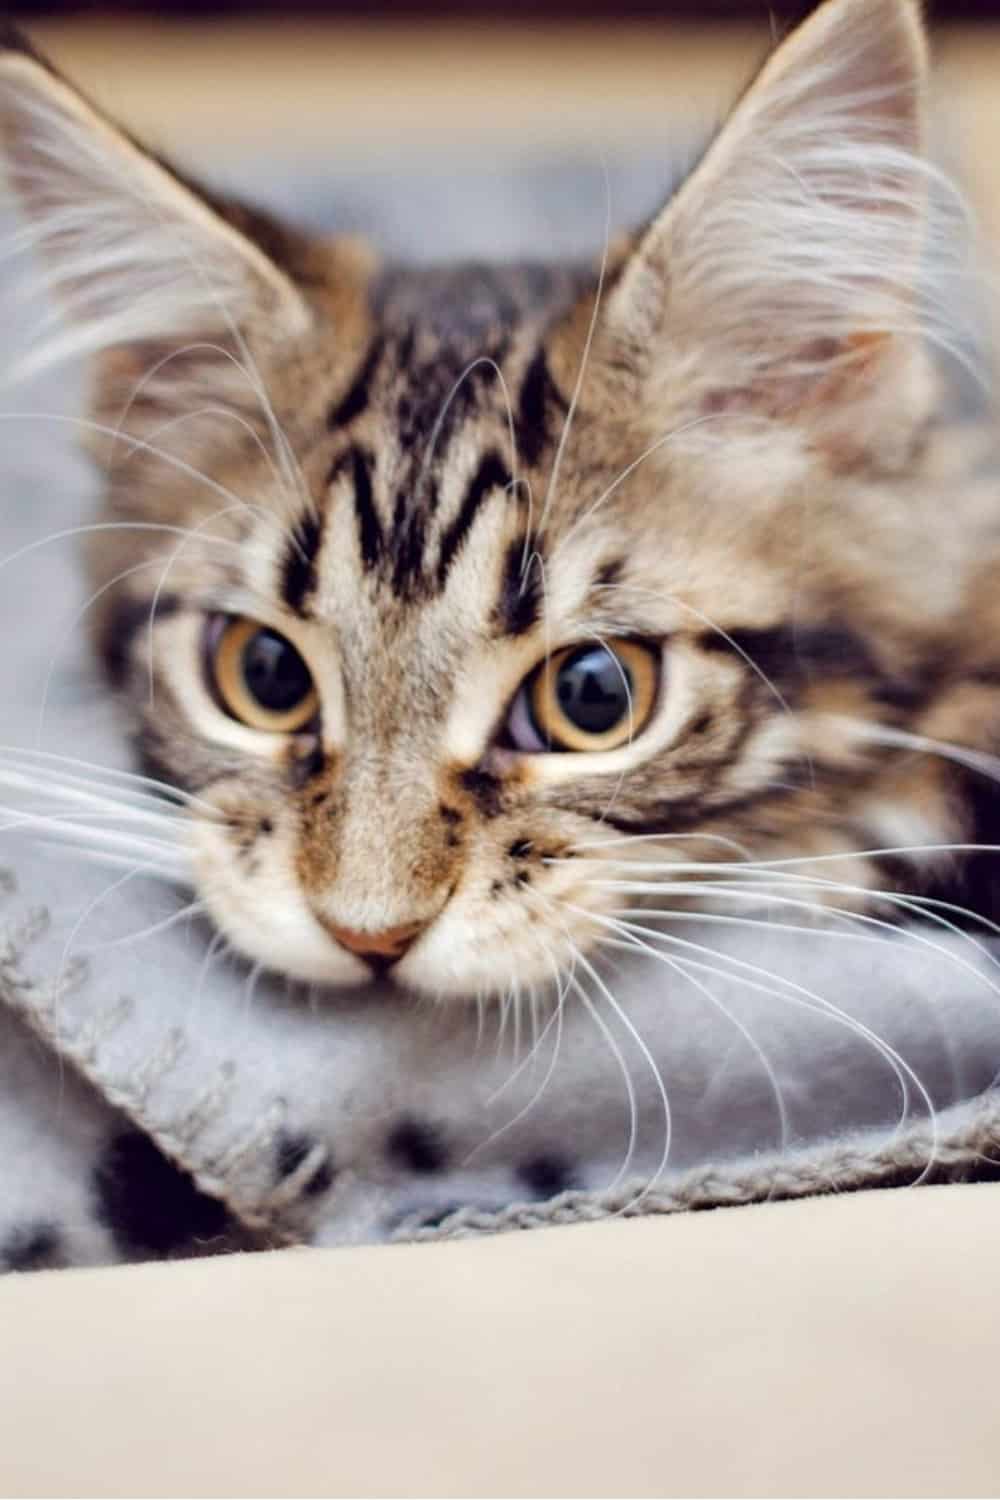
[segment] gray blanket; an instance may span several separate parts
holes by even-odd
[[[140,873],[124,877],[17,827],[19,809],[72,818],[73,792],[45,790],[46,755],[70,756],[111,773],[129,762],[112,706],[86,655],[80,617],[86,601],[71,532],[92,517],[94,481],[73,451],[74,381],[65,377],[3,392],[0,455],[0,808],[0,1268],[17,1269],[295,1243],[335,1243],[487,1231],[501,1227],[694,1207],[987,1171],[1000,1143],[1000,967],[990,949],[940,924],[893,932],[845,921],[811,932],[691,922],[671,931],[710,950],[701,985],[650,959],[606,971],[604,997],[589,1011],[570,996],[546,1016],[417,1001],[388,990],[333,994],[265,978],[220,955],[209,931],[181,915],[184,897]],[[389,251],[565,254],[595,244],[605,217],[602,172],[573,166],[344,179],[323,213],[316,194],[275,174],[273,201],[349,227],[373,227]],[[616,218],[626,219],[654,198],[649,171],[611,172]],[[32,314],[10,293],[3,307],[8,349],[23,344]]]

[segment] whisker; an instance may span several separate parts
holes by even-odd
[[[661,1071],[646,1042],[638,1030],[584,954],[579,953],[579,962],[599,987],[610,1008],[639,1050],[650,1071],[658,1094],[664,1117],[664,1146],[657,1168],[647,1185],[633,1202],[638,1202],[646,1191],[661,1178],[667,1167],[673,1138],[673,1117],[668,1093]],[[637,1143],[638,1117],[633,1116],[630,1151],[620,1175],[624,1175]]]
[[[891,1068],[897,1079],[902,1094],[903,1110],[896,1128],[901,1128],[909,1112],[910,1082],[914,1086],[934,1124],[936,1141],[936,1113],[928,1091],[914,1070],[894,1048],[864,1023],[808,987],[730,954],[718,952],[692,940],[644,928],[580,908],[570,908],[598,925],[633,937],[636,932],[672,947],[707,955],[716,965],[724,964],[737,971],[735,975],[725,968],[712,970],[721,977],[731,979],[751,975],[763,980],[776,982],[781,988],[776,997],[799,1003],[804,1001],[807,1006],[869,1041]]]
[[[488,1107],[492,1107],[521,1073],[541,1046],[551,1027],[555,1026],[555,1038],[547,1069],[536,1092],[518,1112],[502,1126],[494,1130],[467,1155],[463,1164],[467,1164],[513,1129],[538,1106],[554,1074],[561,1051],[565,1002],[569,986],[565,975],[561,974],[550,953],[545,956],[553,972],[556,1004],[531,1053],[512,1071],[505,1083],[486,1099]],[[477,1003],[482,995],[478,992]]]
[[[719,412],[707,414],[683,423],[661,436],[643,450],[638,457],[625,467],[616,478],[588,508],[577,517],[554,548],[553,558],[558,557],[578,531],[632,475],[635,471],[651,457],[682,436],[695,429],[720,420],[732,420],[733,413]],[[741,413],[742,418],[747,419],[747,413]],[[760,418],[762,423],[768,419]]]
[[[1000,756],[924,736],[893,727],[840,715],[827,715],[843,727],[849,728],[857,738],[879,744],[935,755],[976,771],[994,781],[1000,781]]]
[[[946,853],[1000,853],[1000,845],[966,842],[862,848],[770,859],[750,859],[735,865],[718,862],[696,864],[685,862],[685,869],[740,871],[775,870],[804,865],[850,861],[865,858]],[[625,836],[620,842],[629,843],[633,836]],[[655,839],[665,836],[657,834],[650,836]],[[645,836],[636,835],[634,840],[638,841]],[[598,843],[592,847],[603,847]]]
[[[90,946],[81,951],[87,956],[130,945],[143,939],[161,934],[193,916],[207,911],[206,903],[200,899],[189,903],[167,917],[137,932],[132,932],[120,937]]]
[[[583,852],[639,843],[682,841],[706,841],[727,847],[742,855],[749,861],[752,857],[747,847],[728,837],[707,832],[693,832],[637,834],[626,834],[604,837],[596,840],[574,841],[572,846],[574,850]],[[556,859],[548,859],[544,863],[558,863]]]
[[[910,940],[927,947],[945,957],[983,982],[1000,998],[1000,987],[968,962],[912,928],[900,929],[897,925],[867,913],[832,907],[776,893],[769,887],[768,900],[777,904],[810,911],[827,919],[834,911],[839,918],[880,929],[895,935],[903,931]],[[921,915],[972,945],[982,955],[995,966],[1000,966],[1000,962],[980,946],[970,934],[965,933],[936,911],[921,909]],[[596,887],[620,890],[633,894],[647,894],[654,891],[658,894],[678,894],[677,885],[671,891],[648,883],[608,882],[596,881]],[[712,895],[725,899],[757,901],[756,891],[762,888],[757,883],[751,891],[712,883],[705,885]],[[908,909],[906,898],[897,896],[895,900],[904,910]],[[656,915],[655,909],[642,908],[643,915]],[[855,888],[853,894],[866,893],[864,888]],[[852,893],[852,887],[839,888],[845,893]],[[818,927],[815,931],[818,936],[825,930]],[[698,914],[691,912],[692,920]],[[807,880],[803,884],[814,883]]]
[[[129,444],[131,451],[135,451],[131,437],[123,430],[133,406],[149,383],[174,360],[198,353],[212,353],[231,363],[245,379],[260,401],[260,384],[234,355],[221,345],[208,342],[196,342],[171,350],[159,358],[136,383],[121,413],[109,455],[108,466],[109,470],[115,466],[115,448],[119,440]],[[253,425],[238,412],[230,408],[211,405],[193,413],[183,413],[158,427],[152,434],[154,438],[177,422],[189,419],[193,416],[212,414],[236,421],[254,441],[267,463],[278,486],[288,484],[288,474],[281,472],[275,456],[271,454]]]
[[[184,537],[188,535],[188,529],[161,523],[131,522],[97,522],[64,529],[47,535],[23,546],[0,560],[0,571],[46,545],[90,534],[124,531],[165,534]],[[238,543],[228,539],[205,536],[199,540],[228,548],[239,551]]]
[[[86,793],[68,792],[62,800],[68,807],[51,798],[40,806],[27,806],[17,801],[6,810],[7,816],[3,826],[7,829],[60,826],[72,830],[77,827],[85,832],[92,827],[116,823],[134,829],[138,824],[148,838],[155,834],[162,836],[164,847],[179,848],[187,829],[186,819],[159,814],[140,807],[121,806],[109,801],[99,801]],[[0,770],[0,783],[12,780]]]
[[[70,854],[93,862],[139,864],[169,879],[191,883],[191,865],[189,852],[179,840],[169,841],[131,832],[97,827],[92,824],[67,823],[57,815],[32,814],[14,822],[11,826],[28,835],[36,846],[60,851],[64,855]]]
[[[775,1070],[764,1050],[746,1025],[701,981],[685,970],[683,958],[661,953],[636,935],[635,945],[641,951],[667,964],[671,969],[695,988],[743,1037],[760,1062],[774,1099],[779,1123],[779,1143],[781,1151],[786,1148],[791,1136],[790,1124],[783,1092]],[[607,944],[610,940],[602,937],[598,943]]]
[[[252,510],[250,503],[235,494],[217,481],[168,451],[154,446],[136,437],[127,439],[135,450],[147,453],[183,475],[208,488],[229,503],[247,510]],[[47,421],[84,427],[99,436],[115,438],[119,436],[117,429],[83,417],[54,413],[30,412],[0,412],[0,421]],[[91,527],[78,528],[46,538],[43,542],[74,535],[86,530],[128,529],[168,531],[179,535],[182,529],[151,523],[97,523]],[[211,540],[236,547],[239,543],[231,542],[225,543],[220,537]],[[0,567],[5,566],[12,558],[0,560]],[[16,553],[14,557],[24,555],[29,548]],[[31,546],[43,545],[41,541]]]
[[[164,564],[161,574],[156,584],[149,611],[147,630],[149,707],[154,705],[155,679],[155,668],[154,653],[156,613],[170,572],[190,542],[207,526],[216,520],[239,509],[239,506],[229,506],[207,517],[192,528],[187,536],[181,539]]]
[[[792,713],[789,703],[776,684],[758,663],[735,638],[713,619],[689,603],[680,599],[673,593],[663,592],[633,584],[615,583],[603,587],[618,593],[636,594],[652,598],[659,603],[668,602],[672,606],[694,617],[727,644],[755,674],[786,713]]]
[[[131,809],[103,812],[96,812],[92,809],[71,811],[54,810],[47,804],[42,807],[27,807],[14,812],[0,823],[0,831],[12,831],[22,828],[29,828],[39,819],[48,819],[62,826],[87,828],[116,823],[130,824],[143,823],[148,827],[164,834],[175,832],[168,822],[157,820],[154,815],[147,815]]]
[[[417,484],[417,492],[422,493],[436,453],[437,444],[448,412],[463,384],[477,368],[489,367],[496,375],[506,402],[508,417],[508,428],[513,460],[511,467],[512,474],[516,475],[516,432],[509,390],[504,375],[497,362],[490,356],[480,355],[470,361],[455,380],[444,399],[428,438],[421,461],[421,467]],[[516,486],[517,480],[513,477],[511,489]]]
[[[141,866],[134,866],[98,894],[89,902],[73,925],[65,940],[57,969],[56,995],[61,993],[76,939],[86,923],[106,900],[144,872]]]
[[[159,564],[159,559],[147,559],[120,572],[93,593],[79,610],[75,612],[66,630],[61,635],[52,652],[44,679],[36,725],[35,748],[40,749],[52,680],[58,659],[70,640],[77,635],[79,625],[91,607],[107,592],[130,577],[145,569]]]
[[[39,838],[36,842],[39,848],[50,849],[63,855],[70,853],[76,858],[86,863],[120,868],[124,865],[130,869],[136,869],[135,857],[126,851],[109,850],[70,845],[54,839]],[[192,882],[186,868],[180,864],[173,864],[160,860],[145,859],[142,864],[142,872],[177,885],[189,886]]]
[[[601,162],[605,192],[605,210],[603,246],[593,307],[573,389],[554,458],[538,523],[539,533],[544,529],[554,494],[573,423],[581,396],[603,298],[610,256],[612,217],[611,184],[607,161],[602,154]]]
[[[612,1192],[625,1175],[634,1157],[638,1135],[638,1104],[635,1085],[623,1054],[613,1034],[579,980],[573,973],[569,978],[570,986],[579,997],[585,1009],[604,1039],[621,1072],[627,1096],[629,1116],[629,1135],[626,1153],[621,1165],[612,1180],[608,1183],[606,1191]]]
[[[0,745],[0,764],[17,767],[19,763],[39,761],[54,767],[70,766],[76,771],[88,771],[95,777],[104,777],[125,785],[114,790],[136,798],[145,797],[160,807],[171,804],[197,807],[205,815],[219,817],[219,810],[210,803],[167,782],[139,773],[107,766],[32,748]],[[107,793],[98,781],[87,781],[74,775],[68,776],[63,772],[62,782]],[[51,783],[47,781],[41,789],[47,789]]]

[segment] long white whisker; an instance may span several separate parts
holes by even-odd
[[[695,429],[720,420],[732,419],[732,414],[722,412],[708,414],[683,423],[664,434],[649,445],[629,464],[619,474],[616,478],[588,508],[576,519],[556,545],[553,552],[553,558],[557,558],[580,528],[593,516],[634,472],[651,457],[682,436]]]
[[[605,214],[603,247],[593,307],[572,393],[556,451],[538,523],[540,533],[544,528],[555,492],[565,452],[581,396],[602,303],[610,255],[612,212],[610,175],[606,158],[601,161],[605,192]]]
[[[154,699],[155,669],[154,652],[156,613],[170,572],[191,540],[196,539],[206,526],[240,508],[239,506],[229,506],[207,517],[192,528],[188,535],[181,539],[174,550],[165,561],[161,574],[156,584],[149,611],[147,630],[149,707],[153,707]]]
[[[18,771],[11,771],[0,765],[0,785],[15,791],[44,796],[49,799],[41,813],[53,813],[52,802],[59,808],[59,815],[72,819],[93,815],[100,818],[133,823],[142,823],[173,835],[187,827],[186,813],[157,808],[152,800],[146,803],[119,801],[98,790],[92,790],[84,783],[70,784],[70,778],[65,777],[59,782],[44,782]],[[11,810],[17,816],[38,816],[37,812],[16,803]]]
[[[58,659],[69,640],[75,636],[80,622],[92,606],[107,592],[126,579],[147,568],[158,565],[160,559],[147,559],[120,572],[92,594],[81,608],[75,612],[67,628],[61,635],[53,650],[44,679],[36,727],[36,749],[40,749],[52,680]]]
[[[639,1200],[647,1190],[661,1178],[667,1167],[672,1144],[673,1130],[673,1118],[669,1097],[661,1071],[646,1042],[585,955],[580,952],[578,961],[599,987],[609,1006],[639,1050],[650,1071],[658,1094],[664,1117],[664,1145],[658,1165],[649,1182],[635,1201]],[[634,1116],[629,1160],[637,1142],[637,1120]],[[623,1175],[628,1163],[622,1169]]]
[[[1000,757],[978,750],[931,738],[886,725],[840,715],[826,715],[843,728],[850,729],[855,738],[860,740],[937,756],[978,772],[993,781],[1000,781]]]
[[[254,510],[252,504],[235,494],[217,481],[173,454],[154,446],[137,437],[127,439],[135,450],[147,453],[185,476],[206,487],[228,502],[250,511]],[[0,421],[47,421],[84,427],[100,436],[118,437],[117,429],[86,418],[55,413],[23,412],[0,412]],[[150,523],[98,523],[96,527],[79,528],[44,539],[53,540],[85,530],[102,529],[130,529],[168,531],[177,534],[181,529]],[[217,543],[238,546],[235,542],[224,543],[224,538],[211,538]],[[12,558],[0,560],[0,567],[5,566]],[[24,555],[25,548],[15,556]]]
[[[183,921],[207,910],[205,902],[199,899],[190,903],[152,925],[137,932],[128,933],[123,936],[91,946],[82,950],[87,956],[129,945],[149,937],[155,936],[169,930]]]
[[[634,1083],[624,1056],[612,1032],[575,974],[569,974],[569,985],[579,997],[584,1007],[598,1029],[617,1063],[625,1085],[629,1115],[629,1137],[626,1153],[621,1165],[612,1180],[608,1184],[606,1190],[611,1193],[626,1174],[635,1154],[638,1134],[638,1102]],[[577,952],[577,958],[583,957]]]
[[[85,863],[116,868],[126,867],[131,870],[136,870],[136,858],[126,850],[118,851],[70,845],[55,839],[38,838],[38,847],[53,849],[63,855],[69,852],[76,858]],[[164,860],[144,859],[141,866],[143,874],[154,876],[175,885],[188,886],[192,883],[188,872],[183,865],[168,863]]]
[[[778,894],[768,887],[768,900],[778,905],[821,913],[825,918],[828,912],[836,912],[837,917],[897,935],[900,931],[897,925],[867,913],[837,908],[828,908],[804,899]],[[986,985],[1000,998],[1000,987],[968,961],[911,928],[904,929],[908,939],[928,948],[964,969]],[[921,908],[920,915],[972,945],[980,955],[985,952],[971,935],[964,932],[935,911]],[[756,893],[762,887],[755,885],[751,891],[713,883],[708,887],[713,895],[726,899],[756,902],[759,898]],[[651,883],[608,882],[596,881],[598,888],[608,887],[634,894],[662,893],[664,888]],[[905,897],[896,896],[895,900],[904,910],[909,909]],[[984,956],[995,965],[998,961],[987,952]],[[655,915],[655,910],[642,909],[647,915]],[[850,893],[851,887],[842,887],[845,893]],[[824,929],[817,929],[818,936]],[[678,893],[676,887],[670,893]],[[813,884],[807,880],[803,884]]]
[[[265,404],[267,397],[260,381],[231,352],[219,344],[198,341],[170,351],[157,360],[143,375],[133,389],[119,419],[117,432],[119,436],[112,441],[108,467],[113,468],[115,460],[115,443],[120,440],[130,443],[131,451],[135,451],[131,438],[123,430],[133,405],[151,381],[174,360],[195,353],[211,353],[229,362],[243,376],[265,413],[269,426],[276,421],[273,411],[269,414]],[[288,485],[287,454],[285,472],[280,471],[274,455],[269,452],[253,425],[237,412],[225,407],[202,408],[203,413],[210,412],[237,421],[253,439],[267,462],[278,485]],[[183,414],[155,431],[154,436],[177,420],[185,420],[191,414]],[[278,448],[278,437],[272,425],[272,435]]]
[[[804,985],[732,955],[708,949],[704,945],[676,935],[643,928],[579,908],[569,907],[599,926],[622,932],[627,936],[634,936],[636,932],[676,948],[707,955],[717,965],[724,964],[736,971],[736,976],[724,968],[715,970],[720,976],[730,978],[750,975],[762,980],[775,982],[787,992],[786,998],[802,1001],[854,1033],[867,1039],[885,1060],[895,1074],[902,1093],[903,1109],[899,1124],[905,1120],[909,1106],[909,1082],[915,1087],[936,1127],[936,1115],[930,1095],[919,1077],[898,1051],[863,1023],[829,1000]]]
[[[62,767],[69,766],[75,771],[87,771],[94,778],[101,777],[123,785],[113,787],[116,792],[136,798],[146,798],[161,808],[166,804],[193,806],[206,815],[219,817],[219,811],[210,803],[167,782],[138,773],[106,766],[46,751],[15,746],[0,746],[0,768],[4,765],[24,769],[24,763],[42,762],[44,766]],[[63,772],[61,781],[107,794],[108,790],[97,780],[88,781],[74,775],[68,776]],[[45,790],[50,785],[47,781],[39,790]]]
[[[46,545],[65,540],[72,539],[83,535],[122,531],[135,531],[180,536],[187,536],[188,529],[159,523],[129,522],[105,522],[87,524],[52,533],[20,548],[0,560],[0,571]],[[239,544],[228,539],[204,536],[202,541],[237,550]]]
[[[659,952],[637,935],[634,941],[638,949],[663,963],[694,987],[743,1037],[760,1062],[775,1101],[780,1129],[780,1148],[784,1151],[790,1139],[791,1131],[783,1092],[776,1073],[765,1052],[744,1023],[701,981],[686,971],[684,960],[676,956]],[[598,941],[605,944],[610,940],[603,938]]]

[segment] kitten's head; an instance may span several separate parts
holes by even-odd
[[[401,981],[429,992],[468,994],[548,981],[609,935],[645,877],[673,905],[719,860],[865,849],[901,827],[910,843],[941,835],[937,784],[887,778],[862,730],[912,716],[922,654],[953,607],[913,481],[927,433],[931,377],[923,348],[934,325],[920,275],[929,174],[921,160],[925,56],[918,16],[909,0],[829,0],[768,62],[694,172],[654,221],[597,267],[396,271],[352,241],[311,239],[199,191],[122,135],[13,38],[0,62],[0,114],[13,181],[37,235],[39,260],[69,308],[62,350],[93,359],[93,451],[106,472],[107,522],[91,551],[98,638],[149,765],[189,794],[196,883],[220,929],[253,960],[310,980],[355,984],[390,963]]]

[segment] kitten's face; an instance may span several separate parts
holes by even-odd
[[[777,855],[880,842],[858,800],[844,824],[845,786],[870,774],[848,734],[833,732],[827,709],[865,713],[894,686],[891,668],[880,668],[862,611],[876,590],[885,547],[872,549],[872,489],[832,475],[798,437],[730,420],[726,446],[679,434],[658,448],[612,391],[568,414],[576,353],[547,338],[525,289],[566,298],[567,276],[430,272],[370,284],[371,335],[338,367],[323,332],[271,386],[301,393],[277,413],[296,455],[296,472],[281,480],[258,447],[210,422],[197,467],[254,508],[232,507],[138,455],[118,473],[119,514],[151,516],[195,529],[189,540],[132,538],[114,555],[114,571],[152,554],[163,562],[132,578],[103,624],[105,648],[128,652],[124,681],[137,711],[145,763],[200,799],[192,809],[198,885],[219,927],[241,952],[292,975],[338,984],[363,982],[393,959],[393,977],[423,990],[466,995],[546,982],[615,931],[609,923],[637,899],[622,886],[630,862],[670,858],[676,869],[747,852]],[[890,482],[877,491],[883,538],[895,548],[910,511]],[[471,329],[454,313],[442,327],[427,314],[441,302],[485,314]],[[872,573],[839,564],[852,535]],[[108,576],[109,552],[101,539],[99,585]],[[161,589],[149,657],[151,599]]]
[[[400,982],[433,994],[495,994],[569,975],[638,900],[645,866],[654,865],[661,905],[692,900],[705,867],[735,858],[851,852],[883,843],[890,825],[918,844],[947,834],[947,799],[934,780],[907,782],[865,751],[864,726],[907,717],[925,653],[955,601],[942,593],[935,546],[913,549],[915,452],[923,429],[923,362],[913,341],[881,331],[910,294],[898,284],[903,253],[917,241],[922,199],[914,158],[921,58],[912,13],[900,0],[834,0],[770,65],[700,169],[655,224],[599,278],[565,271],[385,273],[343,243],[318,246],[272,236],[230,212],[239,232],[204,224],[171,180],[163,188],[198,254],[251,288],[218,328],[167,337],[150,303],[141,335],[103,360],[98,413],[139,442],[108,457],[108,516],[148,528],[101,538],[92,555],[102,648],[133,708],[145,761],[189,795],[196,884],[221,932],[254,961],[312,981],[357,985],[389,966]],[[755,280],[747,199],[758,205],[780,127],[791,149],[822,142],[826,217],[814,216],[844,285],[838,293],[831,266],[810,278],[809,255],[781,281],[794,246],[763,244]],[[869,80],[886,88],[862,192],[847,139],[831,167],[829,131],[852,129],[845,98]],[[846,76],[808,77],[840,49]],[[863,886],[875,877],[861,856],[841,877]],[[798,197],[783,205],[788,226],[808,224]]]

